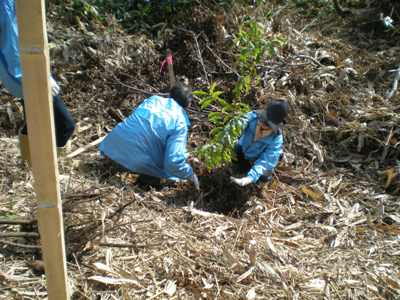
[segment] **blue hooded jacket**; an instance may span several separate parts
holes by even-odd
[[[193,171],[191,167],[186,161],[188,155],[186,150],[188,131],[190,124],[188,116],[186,112],[176,101],[171,98],[165,98],[158,96],[152,96],[141,103],[127,119],[120,123],[113,129],[99,146],[100,152],[129,170],[137,173],[175,180],[180,179],[189,179],[193,176]]]
[[[0,80],[6,89],[13,95],[20,98],[22,97],[21,78],[21,71],[19,50],[18,31],[15,6],[15,0],[1,0],[0,3]]]
[[[273,133],[254,142],[258,118],[256,112],[248,112],[246,116],[247,120],[247,124],[243,134],[238,141],[237,146],[244,154],[245,158],[253,163],[253,165],[247,176],[252,177],[252,182],[256,183],[262,175],[266,175],[275,168],[283,151],[283,137],[281,132],[277,133],[278,134]]]
[[[22,77],[22,71],[20,63],[19,38],[15,4],[15,0],[0,0],[0,81],[3,85],[14,97],[21,98],[23,97],[21,77]]]

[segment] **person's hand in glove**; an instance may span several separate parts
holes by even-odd
[[[230,177],[231,181],[236,184],[243,187],[244,186],[248,185],[248,184],[252,183],[252,178],[247,176],[246,177],[240,178]]]
[[[200,191],[200,186],[198,178],[196,174],[194,172],[193,175],[191,179],[194,185],[196,190],[199,191]]]
[[[60,88],[56,81],[52,78],[54,77],[50,77],[50,83],[52,94],[52,96],[57,96],[60,92]]]
[[[198,169],[200,169],[202,166],[202,162],[198,159],[196,157],[190,156],[189,157],[187,160],[189,164],[190,163],[191,164],[193,168]]]

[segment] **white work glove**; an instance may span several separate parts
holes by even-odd
[[[247,176],[242,178],[236,178],[231,176],[230,178],[232,182],[238,185],[243,187],[244,186],[248,185],[248,184],[252,183],[252,178]]]
[[[57,96],[60,92],[60,88],[56,81],[52,78],[54,77],[50,77],[50,83],[52,94],[53,96]]]
[[[200,191],[200,186],[198,178],[196,174],[194,172],[191,179],[194,185],[196,190],[199,191]]]

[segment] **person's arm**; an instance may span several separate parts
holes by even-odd
[[[253,166],[249,172],[248,172],[247,176],[251,178],[253,183],[257,182],[262,175],[266,175],[272,172],[277,165],[279,161],[280,156],[283,150],[283,140],[282,135],[278,135],[274,140],[260,156],[255,162]]]
[[[4,48],[5,43],[4,41],[5,37],[4,30],[4,22],[5,21],[1,20],[3,18],[2,14],[0,14],[0,50]]]
[[[18,98],[22,98],[21,73],[20,68],[18,42],[18,36],[15,11],[6,9],[0,11],[0,80],[9,93]],[[7,2],[1,5],[8,5]]]
[[[245,141],[246,135],[248,135],[249,134],[248,129],[251,119],[252,121],[255,117],[254,112],[249,112],[245,114],[243,118],[244,118],[243,130],[242,134],[237,141],[234,146],[234,150],[236,154],[237,153],[243,152],[243,148],[242,148]]]
[[[187,143],[187,137],[188,131],[186,126],[182,124],[180,127],[175,130],[173,134],[168,137],[165,151],[164,162],[164,168],[167,174],[183,179],[192,179],[193,175],[192,167],[188,164],[186,160],[188,156],[186,147]]]

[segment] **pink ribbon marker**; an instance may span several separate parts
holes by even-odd
[[[166,63],[168,65],[172,65],[173,63],[173,57],[171,52],[170,51],[167,55],[167,57],[162,61],[160,69],[160,73],[162,74],[165,68]]]

